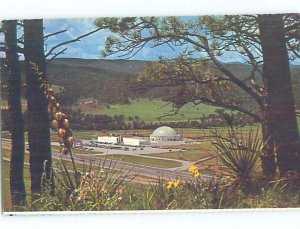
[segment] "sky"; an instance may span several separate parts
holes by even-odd
[[[55,45],[65,41],[71,40],[79,36],[89,32],[97,28],[94,24],[94,19],[88,18],[83,19],[52,19],[44,20],[44,31],[45,35],[58,31],[66,29],[66,32],[49,37],[45,42],[46,49],[48,50]],[[102,49],[106,38],[108,34],[104,31],[100,31],[96,33],[84,38],[78,42],[71,43],[65,46],[67,49],[64,54],[59,57],[72,57],[88,59],[100,59],[100,54]]]
[[[65,32],[52,36],[45,40],[45,53],[54,46],[62,42],[67,41],[94,30],[97,28],[94,23],[95,18],[89,18],[75,19],[69,18],[67,19],[44,19],[44,34],[47,35],[62,30],[68,30]],[[102,59],[101,52],[104,48],[106,38],[110,35],[110,32],[106,30],[102,30],[93,34],[83,38],[79,42],[70,43],[55,50],[56,53],[66,47],[68,49],[62,54],[58,56],[61,58],[72,58],[95,59]],[[157,60],[159,56],[163,56],[171,58],[177,56],[185,47],[173,49],[166,45],[163,45],[155,48],[145,47],[132,58],[134,60],[146,60],[150,61]],[[244,62],[239,54],[230,52],[225,52],[219,59],[223,62]],[[120,59],[117,55],[107,57],[110,59]],[[0,42],[4,40],[3,33],[0,33]],[[298,60],[293,62],[293,64],[300,64],[300,60]],[[19,36],[22,36],[22,28],[19,31]],[[19,59],[25,59],[22,55]],[[186,17],[186,19],[190,19],[193,17]],[[4,55],[3,51],[0,56]]]
[[[48,49],[57,44],[61,42],[76,38],[81,35],[92,31],[97,28],[94,23],[95,18],[84,18],[82,19],[52,19],[44,20],[45,35],[61,30],[67,29],[67,32],[49,37],[45,42],[47,50]],[[101,52],[104,48],[106,38],[107,38],[110,33],[106,30],[102,30],[82,39],[82,41],[77,42],[66,45],[67,49],[63,55],[59,57],[66,58],[101,59]],[[185,47],[173,49],[166,45],[159,46],[155,48],[152,48],[147,45],[131,59],[138,60],[157,60],[159,56],[170,57],[174,57],[178,55]],[[223,62],[244,62],[244,61],[239,54],[231,52],[225,52],[221,57],[217,57]],[[107,58],[114,59],[119,59],[118,55],[114,55]],[[189,20],[194,17],[181,17],[185,20]],[[294,61],[293,64],[300,64],[300,59]]]
[[[45,35],[61,30],[67,29],[67,32],[53,36],[45,41],[46,47],[48,49],[58,43],[68,40],[73,39],[81,35],[93,30],[97,28],[94,24],[95,18],[85,18],[83,19],[52,19],[44,20]],[[84,38],[79,42],[71,43],[64,47],[68,48],[63,55],[60,55],[60,57],[67,58],[72,58],[97,59],[101,58],[101,52],[104,48],[106,38],[111,34],[107,31],[103,30]],[[145,47],[132,58],[130,59],[139,60],[157,60],[159,56],[172,57],[177,56],[185,47],[173,49],[166,45],[165,45],[154,48],[147,46]],[[241,62],[242,60],[240,56],[228,52],[224,53],[220,59],[225,62]],[[116,55],[107,58],[114,59],[118,59],[119,57]],[[189,19],[192,17],[185,17]]]
[[[68,40],[73,39],[81,35],[91,31],[97,28],[94,24],[95,18],[86,18],[84,19],[52,19],[44,20],[45,33],[46,35],[60,30],[67,29],[68,31],[64,33],[53,36],[45,41],[46,47],[50,48],[56,44]],[[68,48],[65,53],[66,54],[59,56],[64,58],[68,57],[72,57],[88,59],[97,59],[101,58],[101,52],[104,48],[106,38],[111,34],[107,31],[103,30],[84,38],[79,42],[71,43],[66,46]],[[160,55],[163,55],[167,57],[173,57],[179,54],[180,49],[172,50],[169,46],[166,45],[155,48],[145,47],[136,55],[130,59],[141,60],[157,60]],[[108,57],[111,59],[115,59],[119,58],[118,55]]]

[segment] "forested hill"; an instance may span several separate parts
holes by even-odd
[[[64,58],[57,58],[47,65],[47,72],[50,83],[64,87],[69,95],[71,95],[74,99],[81,98],[96,98],[99,102],[112,103],[126,103],[130,98],[134,98],[136,96],[130,87],[130,81],[135,79],[137,75],[149,62],[136,60],[98,60],[86,59]],[[239,63],[226,63],[227,67],[239,77],[242,78],[249,76],[251,70],[251,66]],[[297,102],[299,105],[300,97],[300,91],[295,89],[300,88],[300,65],[292,65],[291,67],[295,92],[295,97],[297,97]]]
[[[99,60],[77,59],[71,59],[54,59],[47,67],[48,80],[53,84],[63,86],[66,92],[74,98],[76,99],[81,98],[94,98],[100,102],[109,103],[127,103],[130,98],[134,98],[135,94],[130,87],[129,82],[135,79],[138,73],[145,67],[146,61],[111,60]]]
[[[52,70],[54,74],[53,68],[61,67],[74,68],[77,72],[77,68],[81,68],[87,71],[89,71],[98,70],[99,75],[100,74],[104,72],[108,72],[113,74],[118,73],[135,74],[143,69],[146,63],[150,63],[146,61],[134,60],[106,60],[90,59],[68,58],[60,58],[52,60],[48,65],[48,68]]]
[[[57,58],[48,63],[47,68],[47,74],[49,83],[63,87],[65,90],[65,97],[68,97],[67,101],[74,102],[81,98],[93,98],[97,100],[101,103],[107,103],[111,104],[116,103],[125,103],[129,102],[130,98],[134,98],[137,96],[129,84],[136,79],[138,73],[142,71],[145,66],[151,62],[135,60],[100,60],[90,59],[68,58]],[[291,69],[293,80],[294,93],[298,107],[300,107],[300,65],[292,65]],[[240,78],[248,77],[251,70],[251,66],[239,63],[226,63],[227,67],[236,74]],[[160,96],[166,93],[166,90],[152,90],[147,96],[151,97]],[[6,86],[6,80],[3,73],[1,80],[1,84]],[[23,78],[23,82],[25,82],[24,77]]]

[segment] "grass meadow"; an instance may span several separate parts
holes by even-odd
[[[153,100],[142,99],[138,100],[133,100],[128,104],[118,104],[110,105],[109,108],[105,106],[98,106],[94,108],[87,110],[83,110],[83,112],[93,114],[103,114],[111,116],[123,114],[127,119],[129,115],[130,117],[139,116],[140,120],[147,122],[154,121],[159,121],[159,118],[164,115],[171,114],[174,110],[172,104],[161,100]],[[191,103],[188,103],[180,110],[178,114],[161,118],[161,121],[176,121],[197,120],[203,115],[213,114],[215,109],[214,107],[207,105],[203,104],[195,106]]]

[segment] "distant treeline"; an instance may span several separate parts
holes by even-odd
[[[165,122],[161,121],[153,122],[146,122],[142,120],[137,116],[132,116],[126,117],[123,115],[107,116],[109,115],[101,115],[85,114],[79,110],[76,111],[70,110],[65,111],[69,116],[71,123],[71,128],[74,130],[121,130],[144,129],[155,129],[160,126],[166,125],[175,128],[193,128],[202,129],[216,127],[237,126],[241,126],[250,125],[254,124],[253,120],[249,118],[241,113],[235,113],[234,115],[225,113],[217,109],[215,114],[204,115],[197,120],[179,121]],[[1,127],[2,131],[9,130],[9,125],[8,110],[1,109]],[[25,129],[27,130],[26,119],[27,121],[27,111],[23,114],[25,122]]]

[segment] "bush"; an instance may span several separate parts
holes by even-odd
[[[263,146],[262,140],[260,139],[258,130],[256,131],[250,131],[247,133],[238,133],[238,131],[232,128],[227,131],[227,137],[216,132],[216,140],[217,141],[213,142],[214,148],[214,152],[226,167],[226,170],[230,173],[234,180],[233,187],[242,187],[244,191],[248,191],[251,187],[251,176],[255,170],[257,162],[260,157]]]

